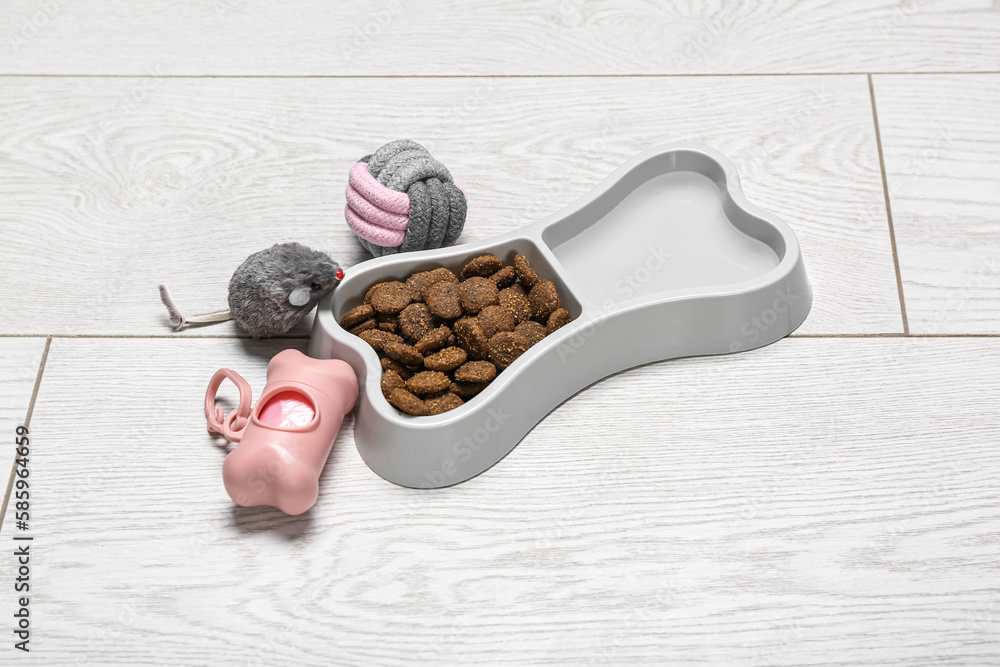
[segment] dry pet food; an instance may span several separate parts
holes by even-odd
[[[412,290],[403,283],[396,281],[390,281],[374,285],[366,294],[365,302],[371,305],[377,313],[388,314],[401,312],[413,299],[414,295]]]
[[[362,339],[377,351],[382,351],[387,343],[395,342],[402,343],[402,338],[395,334],[377,329],[369,329],[358,334]]]
[[[522,290],[517,289],[517,285],[501,290],[498,296],[499,305],[509,311],[512,315],[517,323],[521,323],[531,318],[531,309],[529,301]]]
[[[463,404],[463,400],[456,394],[449,391],[428,398],[424,400],[425,411],[427,415],[431,415],[440,414],[458,407]]]
[[[536,321],[530,320],[520,323],[515,327],[515,331],[525,337],[530,345],[534,345],[547,335],[547,327]]]
[[[566,309],[560,307],[553,311],[549,316],[547,321],[546,332],[548,334],[553,332],[569,323],[571,321],[571,317]]]
[[[518,277],[523,284],[529,289],[535,285],[539,279],[525,257],[519,254],[515,256],[513,266]]]
[[[499,369],[504,369],[508,366],[529,348],[528,340],[521,334],[514,332],[501,332],[492,337],[489,342],[489,358]]]
[[[475,276],[463,281],[459,286],[460,303],[467,313],[477,314],[486,306],[497,303],[498,295],[498,289],[496,283],[484,277]]]
[[[487,387],[489,383],[487,382],[476,383],[458,382],[454,382],[451,386],[451,392],[460,397],[467,400],[479,393]]]
[[[454,374],[455,381],[461,382],[487,383],[493,380],[496,376],[496,368],[491,362],[485,361],[470,361],[457,368]]]
[[[389,402],[404,413],[417,416],[426,414],[426,408],[423,400],[404,388],[394,388],[390,393],[389,398]]]
[[[454,330],[457,344],[467,351],[471,359],[484,359],[488,354],[488,339],[485,335],[481,327],[475,318],[466,317],[461,319],[455,323]]]
[[[421,295],[426,288],[439,282],[448,282],[456,284],[460,281],[450,270],[443,268],[431,270],[414,274],[406,280],[406,285],[411,288],[415,295]]]
[[[463,267],[461,274],[463,279],[467,279],[474,276],[487,277],[501,270],[502,266],[502,262],[495,255],[487,254],[475,258]]]
[[[437,393],[445,390],[449,388],[452,380],[443,372],[435,371],[423,371],[418,373],[406,381],[406,388],[415,394],[421,395]]]
[[[547,318],[548,315],[560,307],[560,302],[558,294],[554,284],[550,281],[539,281],[532,287],[528,297],[531,309],[532,317],[539,318]]]
[[[439,282],[428,286],[422,290],[421,294],[431,313],[443,319],[451,320],[460,317],[463,313],[458,285],[450,282]]]
[[[360,324],[348,330],[355,335],[359,335],[363,332],[369,330],[378,328],[378,322],[373,318],[369,318],[371,319],[366,320]]]
[[[348,330],[375,316],[374,309],[368,304],[363,304],[349,311],[341,320],[341,326]]]
[[[445,349],[424,358],[424,367],[433,371],[452,371],[465,363],[467,358],[467,353],[461,347],[449,347]]]
[[[396,372],[399,375],[405,380],[410,378],[413,374],[406,366],[388,357],[384,357],[380,361],[384,373],[390,371]]]
[[[505,331],[513,331],[515,327],[515,320],[511,312],[498,305],[492,305],[484,308],[479,314],[476,319],[486,338],[489,339],[497,333]]]
[[[420,303],[412,303],[403,309],[398,318],[400,332],[408,339],[418,341],[425,335],[437,327],[437,318],[429,310],[426,304]]]
[[[405,381],[400,374],[393,370],[385,370],[381,380],[381,388],[384,396],[388,399],[393,389],[401,388],[405,388]]]
[[[407,366],[415,366],[423,363],[423,356],[412,346],[397,342],[389,342],[383,348],[384,352],[390,357]]]
[[[429,353],[446,346],[453,335],[450,329],[446,326],[440,326],[424,335],[414,346],[417,351],[426,356]]]
[[[505,265],[496,255],[486,254],[473,258],[460,269],[461,278],[446,267],[416,273],[401,281],[386,281],[370,287],[362,304],[348,311],[341,319],[341,326],[369,344],[380,355],[382,370],[381,389],[388,402],[405,414],[420,416],[436,415],[455,409],[481,392],[507,367],[532,346],[572,320],[568,310],[562,307],[555,283],[539,278],[524,255],[516,254],[512,264]]]
[[[488,277],[497,284],[498,289],[504,289],[514,284],[517,279],[517,275],[513,267],[507,266]]]

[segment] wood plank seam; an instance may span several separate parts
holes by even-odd
[[[46,339],[40,361],[25,417],[24,426],[29,427],[45,368],[52,340],[51,336]],[[0,533],[2,533],[3,524],[9,500],[15,479],[15,475],[20,456],[15,447],[15,453],[0,509]]]
[[[859,71],[773,72],[750,72],[744,73],[730,72],[662,73],[618,73],[612,74],[590,73],[542,74],[513,74],[493,73],[484,75],[458,74],[304,74],[297,75],[255,74],[221,74],[217,75],[171,74],[157,75],[161,78],[186,79],[463,79],[486,78],[507,79],[552,78],[697,78],[720,77],[805,77],[828,76],[928,76],[955,75],[1000,75],[1000,70],[943,70],[939,71],[912,71],[908,72],[886,71]],[[75,74],[53,73],[0,73],[0,78],[67,78],[86,79],[91,78],[128,79],[143,78],[144,74]]]
[[[870,95],[875,135],[881,173],[885,205],[892,253],[900,305],[904,334],[910,334],[907,314],[894,228],[886,169],[878,119],[876,100],[872,74],[868,73],[867,78]]]

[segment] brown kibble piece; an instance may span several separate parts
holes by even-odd
[[[529,320],[517,325],[514,330],[525,337],[531,347],[536,344],[547,335],[546,327],[540,323],[535,321]]]
[[[475,276],[485,277],[490,276],[500,270],[503,266],[501,260],[492,254],[486,254],[473,259],[463,267],[461,274],[462,280]]]
[[[438,395],[426,398],[424,402],[427,415],[434,415],[449,411],[463,405],[462,399],[454,393],[448,391]]]
[[[463,312],[460,300],[459,285],[450,282],[442,281],[426,286],[422,292],[423,298],[431,312],[436,316],[446,319],[455,319],[462,316]]]
[[[492,337],[489,342],[489,358],[501,371],[506,368],[530,347],[527,340],[522,334],[514,332],[501,332]]]
[[[538,318],[546,318],[554,311],[560,308],[560,301],[555,285],[550,281],[539,281],[532,287],[528,297],[531,308],[532,316]]]
[[[383,373],[381,381],[381,388],[384,396],[388,399],[393,389],[405,387],[405,379],[397,372],[392,370],[388,370]]]
[[[405,365],[410,366],[414,366],[422,364],[423,360],[423,356],[412,346],[399,342],[391,342],[384,345],[384,350],[387,355]]]
[[[437,326],[437,318],[431,314],[426,304],[420,303],[412,303],[402,310],[399,316],[399,329],[403,335],[413,341],[418,341]]]
[[[389,398],[389,402],[403,412],[411,415],[418,416],[426,414],[426,408],[423,401],[405,388],[395,388],[390,393]]]
[[[406,366],[391,358],[385,357],[380,360],[380,363],[384,372],[393,371],[397,373],[405,380],[410,378],[413,374]]]
[[[401,312],[412,301],[414,295],[411,289],[401,282],[397,281],[387,281],[376,285],[369,290],[364,300],[370,304],[376,312],[385,314]]]
[[[384,331],[388,331],[394,334],[398,329],[398,318],[396,314],[376,314],[376,319],[378,323],[378,328]]]
[[[550,334],[569,323],[571,320],[570,316],[567,310],[560,307],[553,311],[548,318],[546,328],[546,333]]]
[[[486,361],[469,361],[455,370],[454,377],[455,381],[460,382],[488,383],[496,377],[497,370],[493,363]]]
[[[462,382],[453,382],[451,386],[450,391],[455,394],[466,400],[474,396],[479,393],[490,384],[487,382],[478,383]]]
[[[359,337],[377,351],[382,351],[386,344],[394,342],[401,344],[402,340],[398,335],[378,329],[373,329],[360,332]]]
[[[371,304],[373,296],[377,293],[382,286],[394,281],[384,281],[380,283],[377,283],[368,289],[363,300],[363,304]]]
[[[453,328],[458,345],[466,351],[471,359],[483,359],[487,357],[489,352],[488,347],[488,340],[479,324],[472,318],[462,318],[455,323]]]
[[[406,381],[406,388],[410,391],[416,394],[430,394],[444,391],[450,387],[451,381],[449,377],[442,372],[436,371],[423,371],[416,374]]]
[[[451,330],[446,326],[442,325],[424,335],[414,346],[417,351],[424,355],[444,347],[452,336]]]
[[[498,271],[490,276],[489,277],[492,281],[496,283],[499,289],[504,289],[514,284],[517,279],[517,274],[512,266],[507,266]]]
[[[360,324],[349,330],[349,333],[356,335],[359,335],[366,330],[377,329],[377,321],[373,318],[369,318],[371,319],[366,320]]]
[[[413,291],[415,295],[422,295],[425,289],[431,285],[440,282],[448,282],[456,284],[459,282],[458,278],[449,270],[444,267],[436,269],[413,274],[406,281],[406,285]]]
[[[459,286],[460,301],[463,308],[468,312],[473,314],[477,313],[486,306],[497,303],[498,295],[498,289],[496,283],[487,278],[476,276],[463,281]]]
[[[445,372],[454,370],[466,362],[467,358],[467,353],[461,347],[449,347],[424,358],[424,367],[428,370]]]
[[[482,329],[485,336],[489,338],[502,331],[513,331],[516,323],[513,315],[509,310],[497,305],[485,307],[479,314],[476,319]]]
[[[516,273],[524,285],[530,289],[537,283],[539,279],[529,263],[526,257],[520,254],[515,255],[513,266]]]
[[[499,304],[510,312],[517,323],[530,319],[531,315],[531,309],[529,300],[517,283],[511,287],[503,290],[499,292],[498,297]]]
[[[374,310],[369,304],[363,304],[352,309],[345,315],[342,318],[340,322],[341,327],[345,329],[350,329],[363,322],[375,316]]]

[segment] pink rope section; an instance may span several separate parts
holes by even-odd
[[[401,214],[385,211],[363,197],[361,193],[349,184],[346,193],[348,205],[362,218],[392,229],[405,231],[408,224],[408,213]]]
[[[410,199],[406,193],[392,190],[380,184],[370,173],[365,162],[357,162],[351,170],[346,191],[347,206],[345,208],[345,218],[351,229],[360,237],[379,246],[400,246],[403,242],[409,222]]]

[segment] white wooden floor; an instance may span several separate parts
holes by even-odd
[[[540,0],[467,3],[349,2],[7,0],[0,8],[0,423],[9,442],[17,425],[31,420],[31,654],[13,649],[14,506],[0,530],[0,664],[75,665],[469,664],[1000,665],[1000,32],[1000,1],[988,0],[785,0],[746,2]],[[419,139],[449,166],[471,198],[465,240],[483,239],[518,227],[572,202],[628,157],[659,142],[686,139],[711,144],[736,162],[748,199],[788,221],[799,235],[816,302],[797,334],[765,349],[737,355],[651,364],[598,382],[556,408],[494,469],[456,488],[423,492],[395,487],[372,474],[354,450],[350,417],[328,462],[317,507],[302,517],[233,506],[221,484],[222,449],[206,433],[201,403],[206,380],[221,365],[237,369],[260,391],[268,358],[285,346],[306,347],[308,321],[289,339],[253,343],[229,325],[172,333],[154,287],[166,281],[189,312],[222,308],[229,276],[245,256],[277,241],[296,240],[328,250],[348,266],[366,259],[342,220],[344,182],[351,163],[388,139]],[[13,444],[1,459],[3,480],[14,457]]]

